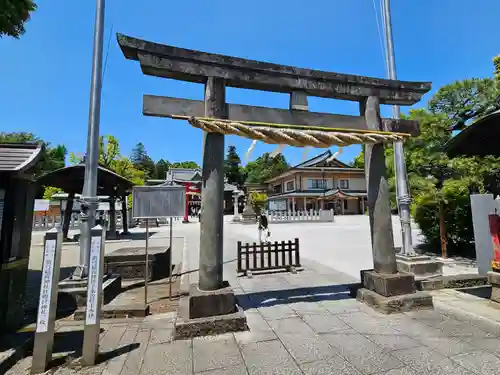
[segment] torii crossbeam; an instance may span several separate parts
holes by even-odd
[[[273,143],[283,143],[301,147],[300,139],[307,140],[307,134],[316,137],[318,147],[327,147],[338,132],[341,142],[366,144],[365,159],[374,272],[365,272],[365,287],[385,297],[414,292],[413,276],[397,272],[383,143],[398,137],[402,138],[420,133],[416,121],[380,119],[379,104],[413,105],[432,88],[428,82],[408,82],[335,73],[287,66],[191,50],[155,43],[118,34],[118,41],[125,58],[139,61],[143,74],[205,84],[205,101],[144,95],[143,114],[152,116],[188,119],[192,125],[204,130],[199,287],[191,290],[189,319],[226,315],[234,312],[234,299],[227,297],[229,292],[222,279],[223,252],[224,134],[238,134]],[[225,86],[291,94],[289,110],[228,104],[225,99]],[[360,116],[351,116],[308,112],[308,95],[360,102]],[[208,296],[214,300],[211,309],[196,302]],[[277,135],[268,129],[286,129]]]

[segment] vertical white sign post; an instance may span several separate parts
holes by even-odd
[[[104,268],[104,256],[105,230],[98,225],[91,229],[91,245],[89,257],[88,275],[87,296],[86,310],[82,359],[82,364],[86,366],[95,365],[99,347],[100,320],[102,305],[102,287]]]
[[[37,319],[31,373],[36,374],[45,372],[50,361],[51,361],[55,330],[55,322],[57,306],[58,287],[60,268],[60,263],[62,248],[62,233],[61,228],[53,228],[45,234],[41,285]]]
[[[149,240],[149,219],[146,219],[146,227],[145,248],[145,278],[144,287],[145,285],[144,294],[144,303],[146,307],[148,304],[148,291],[149,269],[149,258],[148,254]]]
[[[170,266],[169,274],[169,300],[173,299],[172,298],[172,269],[173,271],[172,262],[172,253],[173,249],[172,245],[173,235],[173,219],[174,218],[170,217],[169,224],[170,224],[169,243],[170,248],[169,251],[169,268]]]

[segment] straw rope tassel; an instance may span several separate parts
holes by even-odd
[[[259,140],[269,144],[286,145],[298,147],[305,147],[328,148],[335,145],[341,147],[353,144],[391,143],[397,141],[404,140],[408,135],[399,133],[379,132],[367,131],[363,132],[355,131],[343,131],[335,130],[331,131],[310,129],[295,129],[284,127],[280,127],[269,125],[249,125],[241,123],[209,119],[191,118],[189,121],[191,125],[204,131],[219,133],[227,135],[236,135],[255,140]]]

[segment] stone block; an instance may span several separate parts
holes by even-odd
[[[491,293],[491,297],[490,297],[492,301],[500,303],[500,273],[498,272],[491,271],[487,273],[488,282],[490,283],[492,288]]]
[[[126,247],[117,250],[109,254],[105,255],[105,272],[120,275],[124,280],[145,279],[145,247]],[[171,271],[170,258],[170,246],[165,247],[148,247],[148,281],[157,280],[168,277]]]
[[[443,263],[433,259],[427,256],[412,256],[396,255],[397,264],[397,268],[399,272],[404,273],[412,273],[415,275],[415,279],[419,280],[427,278],[436,277],[442,276],[442,271]]]
[[[68,278],[59,282],[58,291],[58,299],[62,299],[63,301],[69,297],[72,302],[69,302],[77,307],[82,307],[86,305],[87,297],[87,280],[75,280]],[[103,303],[107,304],[114,299],[117,295],[121,293],[121,275],[104,275],[103,284]],[[58,309],[65,306],[60,306],[58,301]]]
[[[189,318],[193,319],[210,317],[214,316],[231,314],[236,311],[236,299],[232,289],[227,282],[224,282],[223,288],[212,291],[201,291],[196,284],[192,284],[190,288],[189,301]]]
[[[433,309],[433,303],[432,296],[426,292],[422,292],[420,291],[409,294],[405,294],[387,297],[370,290],[362,288],[358,290],[357,299],[360,301],[365,303],[380,312],[386,314],[406,312],[408,311],[424,309]]]
[[[236,311],[230,314],[193,319],[187,319],[179,314],[179,315],[175,323],[175,328],[174,339],[185,339],[202,336],[221,334],[231,332],[245,331],[249,329],[246,323],[246,317],[242,309],[236,307]]]
[[[460,275],[456,275],[444,276],[424,280],[420,280],[416,282],[418,289],[425,291],[452,288],[467,288],[479,286],[483,286],[488,284],[488,279],[486,276],[482,276],[475,274],[464,274]]]
[[[371,271],[362,271],[362,283],[364,288],[371,290],[385,297],[388,297],[413,293],[415,292],[415,282],[414,275],[407,273],[384,274],[369,270]]]

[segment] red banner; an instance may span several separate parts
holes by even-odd
[[[492,213],[489,217],[489,221],[490,233],[492,237],[493,247],[493,255],[492,268],[497,271],[500,271],[500,216]]]

